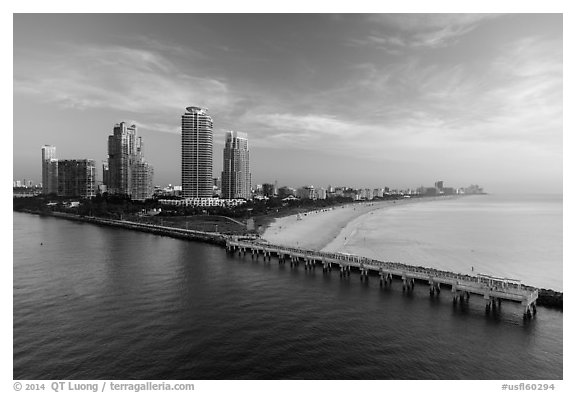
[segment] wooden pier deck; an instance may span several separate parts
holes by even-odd
[[[495,277],[479,274],[474,276],[393,262],[385,262],[363,257],[340,253],[332,253],[275,245],[264,242],[232,237],[226,241],[226,250],[230,253],[238,252],[242,255],[251,254],[252,258],[258,259],[260,255],[270,260],[271,256],[277,257],[280,264],[290,260],[291,266],[296,266],[303,262],[305,269],[315,269],[316,265],[321,265],[324,271],[330,271],[334,268],[339,270],[340,276],[349,276],[351,269],[359,271],[361,280],[367,280],[370,273],[379,275],[380,286],[391,285],[394,277],[402,279],[403,291],[413,291],[415,280],[427,282],[430,286],[430,296],[439,296],[441,285],[450,287],[454,303],[467,301],[471,294],[482,296],[486,302],[486,314],[500,306],[502,300],[520,302],[524,309],[524,318],[530,318],[536,314],[536,301],[538,297],[538,289],[524,285],[518,280]]]

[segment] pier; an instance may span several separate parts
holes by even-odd
[[[379,276],[381,287],[392,286],[393,279],[401,279],[404,293],[413,291],[416,280],[428,284],[431,297],[439,296],[443,286],[449,289],[454,304],[467,302],[471,294],[482,296],[485,301],[486,313],[495,312],[500,308],[503,300],[522,303],[525,319],[531,319],[537,312],[536,303],[539,298],[539,289],[524,285],[518,280],[478,274],[474,276],[394,262],[385,262],[363,257],[341,253],[332,253],[270,244],[262,241],[255,237],[226,235],[215,232],[208,232],[133,222],[129,221],[80,216],[71,214],[52,212],[49,216],[138,231],[187,240],[200,241],[225,246],[228,253],[237,253],[257,260],[261,257],[269,262],[272,256],[277,257],[280,264],[290,263],[291,267],[296,267],[303,263],[305,269],[315,270],[317,266],[321,266],[324,273],[329,274],[333,269],[338,270],[340,277],[349,277],[352,270],[359,271],[361,281],[368,281],[370,274]],[[562,308],[562,294],[545,290],[541,300],[547,300],[553,307]],[[555,305],[559,300],[560,306]],[[39,213],[28,211],[34,214]]]
[[[226,240],[226,249],[228,253],[237,253],[243,256],[249,255],[253,259],[260,259],[270,261],[272,256],[277,257],[280,264],[284,264],[289,261],[292,268],[303,264],[305,269],[316,269],[316,266],[322,267],[324,273],[329,273],[334,269],[339,272],[340,277],[350,276],[351,269],[359,272],[361,281],[368,281],[370,273],[379,275],[380,286],[391,286],[394,278],[402,280],[402,287],[404,292],[412,292],[416,280],[428,283],[431,297],[439,296],[442,287],[449,287],[454,304],[461,302],[467,302],[471,294],[482,296],[485,301],[485,309],[487,314],[500,308],[502,300],[522,303],[524,319],[529,319],[536,315],[536,301],[538,297],[538,289],[524,285],[518,280],[479,274],[474,276],[394,262],[385,262],[363,257],[341,253],[332,253],[275,245],[249,239],[231,238]]]

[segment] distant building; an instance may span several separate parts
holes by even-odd
[[[124,122],[114,125],[113,134],[108,137],[108,161],[103,164],[103,183],[106,187],[108,193],[129,195],[134,200],[144,200],[153,197],[153,167],[144,159],[142,138],[137,136],[137,130],[136,125],[129,126]]]
[[[132,160],[131,169],[131,199],[136,200],[144,200],[152,198],[154,193],[153,178],[154,173],[153,168],[144,158],[143,153],[144,145],[140,136],[136,140],[135,154]]]
[[[153,167],[142,158],[133,163],[133,170],[132,168],[133,175],[132,184],[131,199],[136,200],[144,200],[152,198],[154,192],[153,179],[153,173],[154,175]]]
[[[60,160],[58,164],[58,195],[66,197],[80,197],[88,198],[96,196],[96,169],[94,160],[86,159],[73,159],[71,160]]]
[[[108,162],[109,161],[105,160],[102,163],[102,185],[105,187],[100,187],[101,190],[106,190],[101,192],[107,192],[108,184],[110,184],[110,175]]]
[[[313,185],[309,185],[311,186],[305,186],[297,189],[296,192],[296,196],[301,199],[310,199],[314,200],[317,199],[317,195]]]
[[[342,196],[347,198],[351,198],[354,200],[359,200],[361,196],[360,197],[360,193],[355,190],[351,188],[345,188],[343,191]]]
[[[183,193],[184,197],[206,198],[212,197],[213,145],[213,122],[206,109],[194,106],[185,108],[187,112],[182,116],[182,181]]]
[[[172,206],[179,206],[202,207],[233,207],[241,205],[246,203],[246,200],[242,199],[231,199],[209,198],[185,198],[181,199],[159,199],[158,202],[163,205]]]
[[[58,191],[58,161],[56,157],[56,147],[51,145],[44,145],[42,148],[42,183],[43,187],[42,194],[56,194]]]
[[[219,177],[216,177],[212,178],[212,196],[216,198],[216,197],[220,198],[222,195],[222,179],[221,181]]]
[[[132,188],[132,165],[134,160],[136,144],[136,125],[128,126],[124,121],[115,125],[113,129],[113,135],[108,136],[108,166],[107,183],[106,183],[108,192],[112,194],[121,194],[130,195]]]
[[[343,197],[346,190],[344,187],[336,187],[334,190],[334,196],[339,197]]]
[[[365,189],[366,191],[366,199],[369,200],[373,200],[374,198],[374,196],[373,189],[370,189],[369,188]]]
[[[162,188],[158,186],[155,187],[155,194],[158,196],[180,196],[182,191],[182,186],[173,186],[170,184],[166,187]]]
[[[439,181],[435,182],[435,185],[434,185],[436,189],[439,193],[443,192],[444,187],[443,185],[443,181]]]
[[[360,199],[367,200],[372,200],[373,198],[373,190],[371,189],[365,188],[367,189],[361,189],[360,192]]]
[[[268,183],[264,183],[262,186],[262,192],[263,196],[269,197],[273,197],[275,194],[275,185]]]
[[[464,193],[467,194],[482,194],[483,192],[483,188],[482,188],[477,185],[472,185],[464,189]]]
[[[225,145],[223,155],[222,190],[222,197],[226,199],[236,199],[241,198],[246,199],[250,199],[251,195],[251,177],[249,167],[249,154],[247,134],[234,131],[227,131],[225,137]],[[273,188],[269,194],[273,195]]]
[[[219,178],[213,178],[213,186],[212,184],[213,192],[213,196],[218,197],[220,197],[222,193],[221,186],[221,179]]]
[[[316,190],[317,198],[320,199],[327,199],[327,194],[328,196],[327,190],[323,188],[320,188]]]

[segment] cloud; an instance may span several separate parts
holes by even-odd
[[[16,56],[15,62],[14,94],[33,95],[43,100],[54,102],[66,108],[84,109],[103,108],[144,114],[157,113],[172,113],[177,110],[181,110],[187,104],[224,108],[234,105],[226,80],[206,76],[200,72],[195,72],[194,63],[177,63],[154,50],[121,46],[95,46],[89,47],[69,46],[67,51],[57,56],[44,55],[40,58],[32,56]],[[171,48],[179,53],[183,50]]]
[[[339,141],[353,138],[362,132],[362,127],[342,120],[333,115],[288,113],[284,112],[266,112],[266,108],[261,107],[244,114],[237,122],[244,125],[245,129],[253,130],[252,135],[256,136],[257,145],[266,146],[288,146],[315,149],[318,143],[326,140],[329,146],[335,146]]]
[[[559,125],[562,115],[562,48],[557,42],[535,37],[514,41],[498,47],[499,55],[469,62],[464,61],[450,64],[429,63],[416,58],[408,61],[381,65],[374,63],[361,63],[356,66],[357,87],[373,94],[381,92],[379,96],[383,101],[376,103],[387,110],[376,110],[388,125],[413,123],[420,123],[422,128],[433,127],[441,118],[443,127],[438,130],[440,135],[450,133],[454,128],[454,136],[461,140],[465,137],[473,141],[484,136],[497,140],[518,138],[527,139],[540,133],[537,129],[555,130],[555,135],[562,134]],[[551,138],[550,142],[557,142],[559,138]],[[422,123],[427,118],[432,124]]]
[[[162,122],[144,122],[138,119],[139,120],[130,119],[125,121],[129,124],[134,124],[140,129],[156,132],[168,133],[173,134],[177,134],[181,133],[181,128],[176,119],[174,123],[169,124]]]
[[[399,55],[403,53],[403,50],[408,44],[404,39],[397,36],[391,35],[383,36],[385,35],[376,35],[379,33],[374,33],[362,38],[350,38],[345,41],[347,45],[355,46],[376,47],[392,55]]]
[[[279,129],[288,129],[297,132],[314,134],[323,136],[344,137],[353,137],[356,133],[352,125],[343,121],[339,120],[334,116],[327,116],[312,114],[297,115],[289,113],[263,113],[261,114],[250,114],[246,116],[255,122]]]
[[[315,95],[299,97],[298,107],[305,110],[295,110],[295,103],[279,101],[276,105],[256,106],[237,120],[254,138],[260,146],[278,146],[310,150],[322,149],[346,156],[379,157],[401,160],[411,155],[423,156],[449,154],[464,161],[473,156],[485,159],[492,153],[503,159],[507,150],[523,157],[562,157],[562,61],[561,44],[538,37],[534,37],[497,45],[492,49],[496,56],[481,56],[472,60],[459,58],[455,61],[434,62],[422,57],[411,56],[389,62],[361,62],[349,67],[347,80]]]
[[[460,27],[473,26],[485,20],[494,18],[499,16],[496,14],[483,14],[479,13],[463,14],[454,13],[444,14],[415,14],[372,14],[367,17],[368,21],[373,22],[387,26],[391,26],[399,30],[409,32],[416,32],[437,30],[441,30],[447,27]]]
[[[393,54],[402,53],[400,49],[431,48],[445,47],[458,42],[460,38],[471,32],[486,21],[498,17],[498,14],[372,14],[366,18],[369,22],[379,27],[363,38],[352,38],[348,43],[359,45],[372,45]]]
[[[179,116],[187,105],[207,106],[215,116],[215,126],[248,132],[252,146],[301,149],[308,151],[321,149],[348,156],[402,158],[407,155],[437,150],[454,151],[478,150],[478,144],[486,146],[522,144],[527,149],[542,148],[561,153],[562,83],[561,48],[536,36],[499,47],[501,53],[494,59],[489,57],[479,62],[434,63],[421,57],[411,56],[380,63],[363,58],[326,89],[315,89],[313,82],[306,94],[288,84],[276,92],[256,82],[234,80],[235,86],[224,77],[215,77],[205,63],[207,56],[181,47],[143,41],[132,46],[120,45],[83,47],[71,46],[59,55],[19,53],[15,56],[14,94],[31,96],[77,110],[108,109],[125,112],[143,129],[160,132],[179,133]],[[400,50],[420,42],[433,47],[462,36],[490,16],[466,16],[408,17],[392,20],[397,26],[394,34],[381,38],[373,34],[366,39],[375,45],[383,45]]]

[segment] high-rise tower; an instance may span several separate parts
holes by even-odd
[[[246,199],[250,199],[251,189],[251,178],[249,168],[249,155],[247,134],[233,131],[227,131],[225,137],[225,144],[223,158],[222,187],[222,197],[228,199],[242,198]]]
[[[110,135],[108,141],[108,155],[107,170],[103,169],[103,179],[109,193],[114,194],[125,194],[130,196],[134,200],[144,200],[153,197],[153,169],[151,165],[147,163],[143,156],[143,147],[142,138],[136,136],[137,131],[136,125],[128,126],[124,122],[114,125],[113,135]]]
[[[69,160],[63,160],[59,161],[58,170],[58,195],[66,197],[77,197],[90,198],[96,196],[96,170],[95,161],[90,159],[73,159]]]
[[[182,192],[184,197],[212,197],[213,141],[213,122],[206,109],[198,107],[187,107],[186,112],[182,117]]]
[[[132,166],[132,179],[131,200],[144,200],[152,198],[154,190],[153,183],[153,167],[143,158],[143,145],[142,138],[138,137],[136,140],[136,152]]]
[[[109,170],[108,177],[107,191],[112,194],[131,194],[132,184],[132,166],[135,155],[136,129],[136,125],[129,126],[124,122],[114,125],[113,134],[108,137],[108,166]]]
[[[56,157],[56,147],[51,145],[44,145],[42,148],[42,182],[43,194],[50,194],[58,192],[58,161]]]

